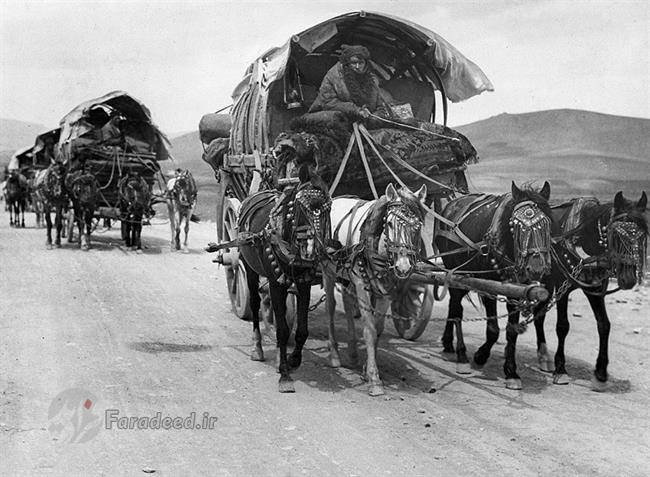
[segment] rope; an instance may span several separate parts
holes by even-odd
[[[373,194],[374,199],[378,199],[378,195],[375,186],[372,175],[362,142],[360,133],[359,128],[359,124],[355,122],[353,125],[354,134],[356,138],[357,144],[363,164],[367,177],[370,186]]]

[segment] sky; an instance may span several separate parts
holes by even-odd
[[[284,44],[292,35],[339,14],[361,10],[387,13],[408,19],[438,33],[484,70],[496,90],[450,106],[449,125],[465,124],[502,113],[517,113],[560,108],[582,109],[617,115],[650,118],[650,1],[593,0],[589,1],[560,0],[392,1],[124,1],[32,1],[0,0],[0,117],[38,123],[55,128],[62,116],[82,102],[120,88],[144,102],[151,110],[155,122],[168,134],[196,130],[201,115],[231,104],[230,94],[251,62],[270,47]]]

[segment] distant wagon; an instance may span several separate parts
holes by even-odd
[[[152,120],[150,110],[139,101],[123,91],[114,91],[103,96],[81,103],[60,120],[61,132],[57,147],[57,158],[67,165],[69,170],[74,170],[83,166],[97,178],[99,189],[99,200],[95,216],[102,218],[119,219],[119,182],[131,173],[136,173],[146,181],[151,192],[157,186],[162,193],[164,189],[164,181],[159,162],[169,158],[169,141]]]

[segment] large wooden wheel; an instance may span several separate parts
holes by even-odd
[[[227,288],[233,311],[241,319],[246,320],[251,318],[248,287],[244,264],[239,259],[239,253],[237,247],[226,248],[222,253],[230,255],[230,264],[224,265]],[[229,177],[224,174],[220,186],[217,201],[217,235],[220,242],[233,240],[237,238],[237,224],[239,211],[241,203],[234,195]]]
[[[401,338],[413,341],[420,337],[426,328],[432,313],[434,300],[433,286],[415,283],[409,283],[400,297],[400,298],[392,303],[393,312],[406,319],[395,317],[393,320],[396,330]]]

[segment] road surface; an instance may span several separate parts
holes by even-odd
[[[456,375],[452,357],[443,354],[439,340],[443,323],[434,320],[417,343],[400,340],[389,322],[380,342],[379,363],[387,394],[376,399],[367,395],[361,367],[346,368],[345,344],[341,344],[344,367],[332,370],[327,362],[325,317],[322,306],[310,317],[310,336],[301,369],[295,372],[296,394],[278,394],[273,340],[264,345],[268,360],[263,363],[250,361],[251,324],[238,320],[230,310],[222,271],[201,248],[213,238],[214,223],[192,224],[189,253],[170,252],[168,226],[161,222],[143,229],[144,254],[137,254],[121,246],[117,231],[97,230],[87,253],[66,242],[61,249],[45,250],[45,230],[35,228],[32,214],[25,229],[12,229],[3,215],[0,236],[0,475],[40,475],[278,476],[583,475],[647,475],[650,464],[650,325],[648,287],[608,297],[612,326],[610,345],[610,389],[602,394],[589,390],[597,349],[596,325],[583,297],[575,294],[571,301],[572,326],[567,345],[568,368],[574,380],[567,386],[552,385],[550,376],[537,370],[533,329],[519,338],[518,362],[524,390],[506,391],[502,374],[503,333],[487,366],[471,375]],[[116,421],[106,430],[106,410],[153,425],[151,417],[188,417],[195,413],[197,424],[205,413],[216,418],[212,429],[118,429]],[[468,323],[466,340],[471,354],[482,343],[483,323]],[[546,323],[550,349],[555,348],[553,312]],[[435,304],[434,319],[445,315],[445,304]],[[344,342],[345,324],[341,314],[339,337]],[[480,313],[465,304],[469,317]],[[314,287],[314,300],[322,293]]]

